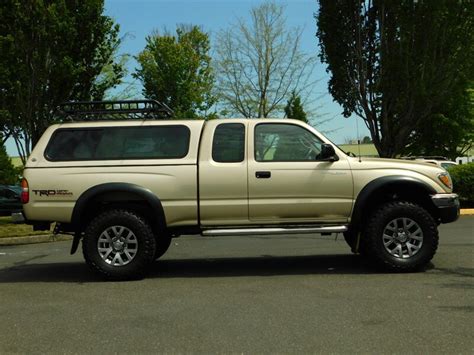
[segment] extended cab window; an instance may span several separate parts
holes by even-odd
[[[244,160],[245,144],[245,128],[243,124],[237,123],[224,123],[217,126],[214,133],[212,152],[213,160],[217,162],[241,162]]]
[[[317,159],[321,151],[322,142],[317,137],[307,130],[297,125],[280,123],[265,123],[263,124],[258,124],[255,129],[255,159],[260,162],[271,161],[279,161],[283,162],[294,161],[313,161]]]
[[[168,126],[122,127],[59,129],[54,133],[46,149],[45,156],[48,160],[58,161],[99,160],[122,159],[171,159],[182,158],[187,155],[189,147],[190,131],[186,126],[178,125]]]

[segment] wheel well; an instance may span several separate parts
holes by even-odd
[[[401,184],[393,184],[375,189],[365,198],[363,203],[355,203],[353,216],[357,212],[357,218],[351,224],[351,229],[361,230],[374,210],[382,204],[393,201],[405,201],[414,203],[422,207],[430,213],[436,221],[439,219],[436,209],[431,200],[429,191],[423,186],[416,184],[399,183]],[[360,209],[360,211],[356,211],[356,209]]]
[[[100,193],[94,196],[87,201],[80,216],[80,232],[83,232],[91,220],[98,215],[108,210],[116,209],[120,209],[132,211],[144,218],[145,218],[150,225],[155,235],[159,235],[165,226],[160,225],[160,221],[152,204],[140,195],[132,192],[124,191],[110,191],[108,192]]]

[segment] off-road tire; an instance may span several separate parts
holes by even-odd
[[[154,260],[156,245],[155,239],[152,230],[146,221],[140,216],[131,211],[118,209],[104,212],[92,220],[86,228],[82,244],[84,257],[87,263],[93,271],[106,278],[112,280],[129,280],[142,278],[148,270],[149,266]],[[115,225],[126,227],[133,232],[136,237],[138,245],[137,252],[135,256],[128,264],[120,266],[114,266],[106,263],[99,254],[98,247],[98,240],[102,232]]]
[[[172,240],[171,236],[167,236],[163,237],[160,237],[156,239],[156,246],[155,255],[154,259],[157,260],[166,253],[169,248],[171,244]]]
[[[410,202],[399,201],[395,201],[381,205],[370,217],[367,223],[364,234],[365,244],[365,249],[369,258],[378,265],[382,267],[386,270],[397,272],[407,272],[420,270],[430,262],[436,252],[438,244],[438,234],[437,225],[434,219],[425,209],[420,206]],[[385,229],[389,223],[398,218],[408,218],[415,222],[421,228],[423,235],[422,244],[417,253],[407,258],[399,258],[389,253],[386,249],[383,242],[383,234]]]

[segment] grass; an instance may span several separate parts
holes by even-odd
[[[33,227],[31,225],[21,224],[17,224],[13,223],[11,217],[0,217],[0,238],[16,237],[36,235],[44,235],[51,234],[53,231],[33,231]]]

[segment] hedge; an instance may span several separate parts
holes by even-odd
[[[457,193],[460,197],[461,203],[465,205],[474,205],[474,161],[473,163],[463,164],[451,167],[449,170],[453,183],[453,192]]]

